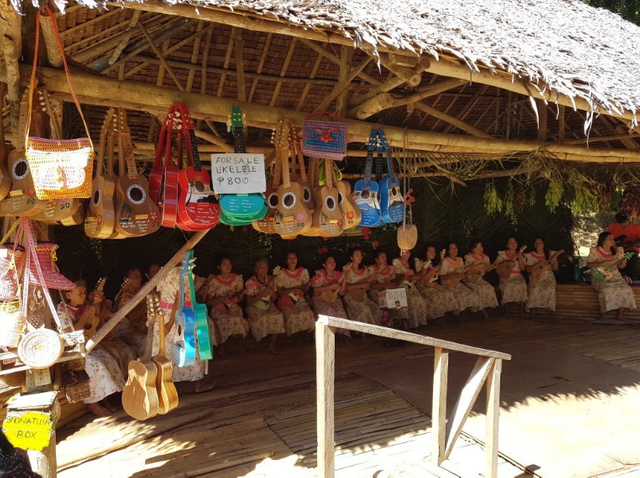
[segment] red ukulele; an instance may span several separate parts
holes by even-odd
[[[178,205],[178,225],[181,229],[191,231],[211,229],[216,226],[220,218],[220,207],[211,188],[211,181],[208,172],[202,167],[197,146],[195,132],[195,127],[186,105],[178,104],[176,107],[181,114],[182,122],[182,143],[190,163],[187,167],[181,170],[179,174],[179,183],[180,189]]]
[[[149,196],[157,205],[162,217],[162,226],[173,228],[176,224],[177,220],[179,191],[178,184],[179,166],[172,161],[172,134],[174,127],[182,128],[180,114],[174,105],[169,110],[162,126],[157,145],[155,161],[149,179]],[[180,152],[181,141],[179,141],[177,151]],[[178,137],[180,140],[180,134],[178,130]],[[180,157],[178,153],[178,162]]]

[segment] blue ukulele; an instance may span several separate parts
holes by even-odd
[[[377,130],[380,141],[379,145],[380,151],[384,153],[388,169],[388,174],[383,177],[380,181],[379,187],[381,195],[380,205],[381,211],[381,216],[384,223],[397,223],[403,221],[405,213],[405,201],[400,189],[400,185],[399,181],[395,175],[393,161],[389,152],[389,146],[382,128]]]
[[[380,206],[378,200],[379,189],[378,184],[375,180],[372,180],[373,164],[373,154],[376,148],[377,138],[376,130],[372,130],[367,147],[368,152],[365,169],[364,178],[356,182],[354,188],[354,200],[361,212],[362,218],[359,225],[367,227],[375,227],[383,224],[381,216]]]
[[[186,307],[184,299],[185,295],[184,284],[185,276],[189,273],[190,257],[191,251],[185,253],[180,274],[179,304],[175,316],[176,335],[172,347],[172,362],[179,367],[187,367],[195,364],[196,352],[196,316],[192,308]]]
[[[197,303],[195,288],[193,278],[193,274],[190,267],[188,274],[191,302],[191,303],[195,316],[195,323],[198,348],[198,355],[202,361],[213,359],[213,351],[210,338],[208,319],[208,312],[206,304]],[[193,251],[189,251],[189,261],[192,262],[193,256]]]

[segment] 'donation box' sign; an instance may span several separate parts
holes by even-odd
[[[3,425],[3,431],[10,443],[16,447],[27,450],[34,450],[41,451],[49,445],[50,440],[53,429],[53,424],[50,413],[35,411],[21,412],[9,411]]]
[[[218,194],[234,194],[263,193],[266,189],[266,184],[264,158],[264,154],[242,153],[220,153],[211,155],[211,166],[212,184],[214,191]]]

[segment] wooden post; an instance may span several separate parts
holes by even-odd
[[[548,129],[548,116],[547,105],[545,101],[541,100],[536,100],[539,118],[539,126],[537,138],[540,143],[545,143],[547,139]]]
[[[486,418],[487,416],[485,455],[485,471],[484,476],[487,478],[497,478],[499,435],[499,417],[501,376],[502,360],[496,359],[490,370],[487,380],[487,409]]]
[[[324,478],[334,478],[335,472],[334,456],[335,458],[334,411],[335,345],[335,330],[319,320],[316,324],[316,375],[317,381],[316,385],[317,391],[317,476]]]
[[[445,460],[446,428],[446,407],[448,379],[449,351],[439,347],[435,347],[433,383],[432,416],[433,443],[432,448],[432,458],[434,465],[438,466]]]

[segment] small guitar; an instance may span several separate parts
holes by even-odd
[[[197,303],[196,292],[191,268],[188,273],[191,303],[195,316],[195,323],[199,357],[203,361],[213,359],[213,352],[208,321],[208,310],[206,304]],[[193,260],[193,251],[189,251],[190,259],[191,263]]]
[[[525,245],[520,248],[517,253],[515,259],[505,259],[499,262],[494,263],[497,272],[500,278],[505,279],[509,279],[515,266],[516,262],[523,253],[527,246]]]
[[[321,299],[325,302],[331,304],[335,303],[338,299],[340,290],[344,281],[345,281],[347,276],[346,273],[351,269],[351,262],[344,267],[344,268],[340,278],[337,283],[338,287],[335,291],[326,290],[320,294]]]
[[[614,239],[615,243],[617,247],[622,247],[626,249],[634,248],[640,245],[640,239],[638,239],[634,241],[628,241],[626,240],[627,236],[626,235],[622,235],[615,238]]]
[[[292,239],[305,232],[311,227],[311,218],[308,210],[303,200],[304,192],[300,184],[291,182],[290,178],[289,147],[288,134],[289,136],[289,120],[285,120],[279,124],[276,134],[276,155],[279,156],[282,173],[283,183],[277,188],[278,203],[274,216],[274,232],[280,235],[287,239]]]
[[[211,181],[209,173],[204,169],[201,163],[195,135],[195,126],[185,105],[179,104],[175,106],[181,114],[183,137],[184,135],[185,151],[190,161],[189,165],[181,170],[178,177],[180,187],[177,222],[181,229],[190,231],[207,230],[216,226],[220,219],[220,207],[211,188]]]
[[[435,287],[438,285],[438,280],[440,276],[441,270],[441,265],[436,265],[425,274],[420,279],[424,286],[428,288]]]
[[[179,304],[175,316],[176,335],[174,341],[172,351],[172,360],[174,364],[179,367],[187,367],[195,364],[196,352],[196,334],[195,330],[196,324],[196,318],[193,309],[185,306],[185,296],[184,285],[185,277],[189,270],[190,254],[186,251],[181,270],[180,277]]]
[[[465,277],[466,272],[473,266],[469,266],[458,272],[452,272],[445,275],[440,275],[440,282],[444,285],[450,288],[456,288],[461,282]],[[462,262],[463,262],[461,258],[457,258]]]
[[[232,223],[234,219],[242,219],[251,221],[260,219],[266,215],[268,210],[265,201],[264,195],[255,193],[256,194],[225,194],[220,196],[220,207]],[[244,116],[239,106],[234,104],[227,123],[227,129],[234,135],[234,152],[241,154],[246,152],[244,133]]]
[[[589,269],[584,273],[591,275],[592,280],[598,281],[607,279],[605,275],[602,271],[600,267],[594,267]],[[623,257],[617,260],[613,264],[603,269],[610,271],[614,271],[615,268],[622,262],[630,259],[634,256],[634,252],[625,253]]]
[[[91,338],[97,331],[101,324],[100,313],[100,301],[94,298],[93,306],[98,309],[98,314],[90,318],[85,322],[84,327],[84,333],[85,339]],[[107,278],[105,277],[99,280],[95,290],[96,291],[96,295],[103,292],[104,288]]]
[[[496,268],[496,264],[491,264],[487,265],[482,262],[471,264],[465,274],[465,280],[470,283],[476,283],[488,272]]]
[[[274,227],[275,221],[274,217],[279,201],[277,190],[281,183],[281,174],[280,159],[277,153],[273,162],[273,171],[271,181],[267,186],[267,189],[265,193],[266,198],[267,212],[262,218],[252,222],[253,228],[259,232],[270,234],[276,233]],[[272,136],[272,141],[275,145],[275,132]]]
[[[354,188],[354,200],[361,212],[361,218],[360,225],[367,227],[376,227],[382,224],[382,220],[380,206],[378,198],[379,194],[379,187],[376,181],[372,180],[374,153],[378,139],[376,134],[376,130],[372,130],[367,147],[367,158],[365,167],[364,178],[356,182]]]
[[[316,209],[313,218],[313,227],[321,233],[325,237],[336,237],[342,234],[344,230],[344,217],[338,205],[338,191],[333,186],[332,180],[333,178],[333,162],[324,159],[326,183],[315,191],[316,199]]]
[[[388,173],[380,181],[379,187],[381,195],[380,205],[382,218],[385,223],[396,223],[400,222],[404,219],[405,211],[405,201],[403,195],[401,194],[399,181],[395,176],[393,160],[390,155],[388,143],[382,129],[378,129],[379,144],[378,145],[379,150],[385,154]]]
[[[157,366],[151,359],[151,350],[152,346],[154,323],[153,325],[154,317],[152,314],[148,314],[149,326],[144,357],[128,363],[128,378],[122,393],[122,402],[123,408],[127,414],[136,419],[143,421],[157,415],[159,411],[159,399],[156,384],[158,372]],[[151,310],[150,303],[150,298],[147,298],[147,311]]]
[[[350,183],[346,181],[336,181],[336,187],[338,191],[338,203],[344,218],[344,229],[350,229],[356,227],[362,220],[362,215],[360,209],[352,197],[352,192]]]
[[[0,201],[4,199],[9,193],[11,189],[11,180],[6,167],[7,150],[5,140],[4,122],[0,122]],[[4,96],[4,93],[1,94]],[[2,90],[3,92],[6,90]]]
[[[116,231],[123,236],[130,237],[140,237],[157,231],[160,227],[160,214],[156,205],[150,198],[148,194],[149,185],[145,177],[138,174],[129,127],[127,121],[126,109],[118,108],[117,113],[117,132],[119,167],[119,178],[115,185],[116,202],[119,206],[116,210],[114,225]]]
[[[173,382],[173,366],[170,359],[167,358],[165,352],[165,327],[164,318],[157,293],[149,296],[152,299],[147,301],[147,307],[152,310],[152,314],[158,325],[159,337],[159,347],[158,354],[151,358],[157,369],[156,388],[158,395],[158,414],[164,415],[178,407],[179,403],[179,397],[175,386]]]
[[[360,288],[356,288],[356,289],[349,290],[347,293],[352,299],[358,302],[362,302],[366,297],[366,292],[364,289]],[[349,271],[345,271],[345,282],[346,280],[346,276]],[[352,266],[350,266],[349,269],[352,269]],[[361,267],[365,267],[363,266],[361,265]],[[352,285],[356,285],[358,284],[354,284]]]
[[[541,277],[544,273],[552,270],[552,263],[555,262],[560,255],[566,251],[561,250],[555,252],[551,254],[548,260],[542,260],[535,264],[527,266],[526,270],[532,277],[537,279]]]

